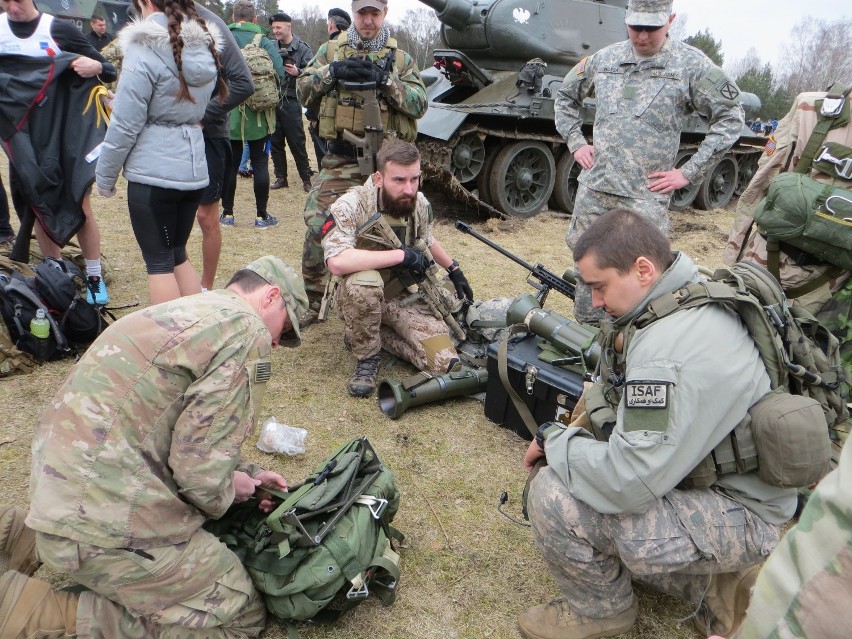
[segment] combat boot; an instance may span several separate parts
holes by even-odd
[[[573,611],[563,597],[547,603],[530,608],[518,618],[518,625],[521,635],[526,639],[596,639],[616,636],[630,631],[636,620],[638,613],[638,604],[635,597],[631,606],[623,612],[611,617],[603,618],[594,618],[581,615]]]
[[[61,637],[76,636],[76,623],[79,594],[54,590],[46,583],[14,571],[8,571],[0,577],[0,639],[9,639],[38,637],[46,639],[57,639]]]
[[[21,572],[29,576],[35,573],[40,565],[36,558],[35,549],[35,532],[24,524],[27,512],[19,508],[8,506],[0,506],[0,575],[9,570]]]
[[[357,362],[355,371],[350,381],[348,388],[350,395],[357,397],[367,397],[372,394],[375,388],[377,375],[380,362],[380,354],[377,354]]]
[[[321,295],[313,295],[309,293],[308,296],[308,307],[298,318],[300,331],[319,321],[319,314],[321,307],[323,296]]]
[[[756,581],[761,566],[754,566],[745,570],[732,573],[720,573],[713,575],[701,607],[696,615],[694,623],[697,630],[706,636],[717,635],[729,637],[738,629],[742,622],[749,604],[751,593]]]

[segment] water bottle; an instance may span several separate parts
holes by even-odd
[[[50,333],[50,323],[43,308],[38,308],[35,316],[30,323],[30,332],[36,339],[34,356],[40,361],[47,360],[48,340]]]

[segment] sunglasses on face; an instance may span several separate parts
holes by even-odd
[[[634,31],[639,33],[643,32],[652,33],[657,31],[661,29],[664,25],[656,26],[634,25],[628,25],[628,28]]]

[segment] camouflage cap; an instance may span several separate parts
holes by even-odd
[[[626,25],[643,26],[664,26],[668,21],[672,13],[673,0],[630,0],[628,4],[625,20]]]
[[[374,8],[380,10],[387,9],[388,0],[353,0],[352,5],[352,11],[357,13],[359,11],[365,8]]]
[[[306,312],[309,306],[307,296],[302,278],[292,268],[279,258],[268,255],[256,260],[244,267],[256,273],[270,284],[279,288],[284,299],[293,328],[292,335],[289,333],[282,335],[279,344],[288,347],[300,346],[301,340],[298,318]]]

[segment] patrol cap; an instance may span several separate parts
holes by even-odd
[[[344,10],[340,8],[333,8],[328,11],[328,19],[336,17],[345,20],[349,24],[353,23],[350,14]]]
[[[291,17],[287,14],[282,12],[278,12],[270,16],[269,20],[270,24],[277,22],[282,22],[291,23],[292,21]]]
[[[244,267],[254,272],[270,284],[279,288],[284,299],[293,328],[293,332],[282,335],[279,344],[288,347],[300,346],[301,340],[298,318],[308,310],[308,300],[302,278],[289,266],[281,259],[271,255],[267,255],[256,260]]]
[[[660,27],[665,25],[668,21],[672,13],[673,0],[629,0],[625,20],[626,25],[639,26],[653,26]]]
[[[365,8],[374,8],[380,10],[387,9],[387,0],[353,0],[352,5],[352,11],[357,12]]]

